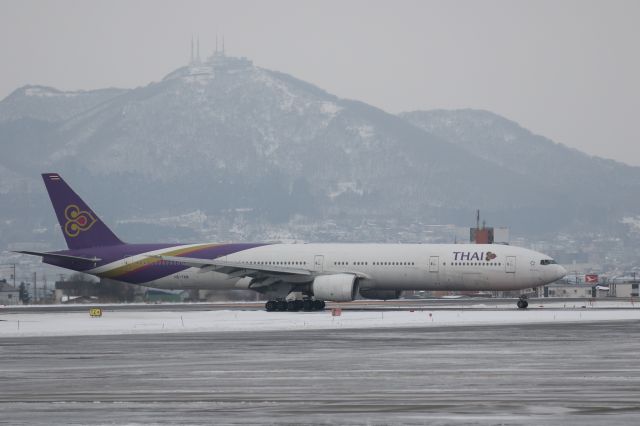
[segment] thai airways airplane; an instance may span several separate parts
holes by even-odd
[[[550,283],[566,275],[566,270],[548,256],[531,250],[507,245],[479,244],[307,244],[251,243],[159,244],[130,244],[122,242],[66,183],[58,173],[48,173],[42,175],[69,250],[49,252],[20,251],[26,254],[41,256],[44,263],[127,283],[166,289],[252,289],[267,296],[266,311],[324,309],[324,301],[353,301],[359,293],[364,298],[381,299],[398,298],[403,290],[460,290],[485,291],[527,289]],[[526,297],[518,301],[518,308],[527,308]]]

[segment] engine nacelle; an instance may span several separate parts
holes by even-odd
[[[358,287],[357,278],[355,275],[347,274],[336,274],[332,275],[322,275],[315,278],[312,284],[312,290],[316,299],[323,300],[340,302],[353,301],[358,293]]]
[[[390,290],[368,289],[360,289],[359,293],[363,298],[370,299],[387,300],[400,298],[401,294],[402,294],[402,290]]]

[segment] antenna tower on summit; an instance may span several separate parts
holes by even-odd
[[[201,62],[200,57],[200,51],[199,38],[199,34],[197,37],[197,42],[196,47],[197,45],[196,51],[197,49],[197,54],[196,59],[199,64]]]
[[[221,51],[219,47],[220,45],[218,42],[218,33],[216,33],[216,49],[213,53],[214,56],[224,56],[225,52],[224,43],[224,34],[222,37],[222,49]]]

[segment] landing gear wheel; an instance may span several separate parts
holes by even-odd
[[[267,312],[272,312],[276,310],[276,302],[272,300],[266,301],[265,308]]]
[[[305,299],[302,303],[303,303],[302,307],[303,311],[307,312],[312,311],[314,306],[313,307],[314,303],[313,301],[309,299]]]
[[[286,301],[282,300],[276,302],[277,310],[282,312],[287,311],[288,305]]]
[[[325,307],[325,302],[320,300],[317,300],[313,301],[313,309],[316,310],[323,310]]]
[[[520,309],[525,309],[528,307],[528,303],[527,298],[523,296],[522,298],[521,296],[517,303],[517,307]]]
[[[287,310],[291,312],[299,311],[301,307],[300,304],[301,304],[300,301],[296,300],[291,300],[287,302]]]

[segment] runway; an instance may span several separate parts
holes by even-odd
[[[528,309],[520,310],[503,300],[483,300],[473,303],[443,304],[436,302],[415,304],[407,303],[373,301],[361,303],[329,304],[345,310],[338,313],[331,309],[311,312],[266,312],[263,307],[234,304],[232,309],[221,307],[192,309],[190,304],[148,305],[130,305],[123,309],[117,305],[102,305],[102,317],[96,318],[90,317],[90,309],[93,305],[83,305],[80,310],[54,306],[44,307],[38,306],[0,310],[0,337],[36,337],[125,334],[175,333],[281,331],[393,328],[419,328],[444,326],[457,327],[469,325],[545,324],[580,323],[586,324],[599,322],[640,320],[640,308],[635,301],[584,301],[548,300],[542,304],[532,301]]]
[[[0,408],[3,424],[162,424],[372,424],[573,425],[636,424],[640,411],[640,366],[636,360],[640,349],[640,320],[581,324],[577,323],[335,330],[258,331],[90,336],[0,338]]]
[[[190,311],[233,310],[264,310],[264,301],[256,302],[209,302],[187,303],[156,303],[76,304],[0,306],[0,313],[12,313],[31,312],[35,313],[54,312],[83,312],[94,306],[100,306],[109,311],[174,311],[179,312]],[[456,298],[452,299],[434,298],[427,299],[404,299],[383,301],[379,300],[358,300],[353,302],[343,303],[327,302],[327,308],[338,307],[346,311],[373,310],[397,311],[422,309],[437,310],[482,309],[488,308],[514,310],[516,305],[517,298]],[[531,308],[581,308],[596,304],[601,308],[640,307],[639,300],[635,298],[602,298],[598,299],[580,298],[533,298],[528,300]]]

